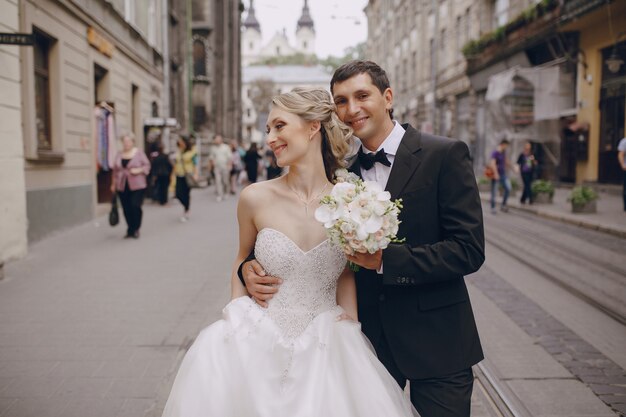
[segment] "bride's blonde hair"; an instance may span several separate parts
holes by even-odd
[[[345,166],[345,157],[349,149],[353,131],[337,117],[335,105],[329,93],[322,88],[310,87],[297,87],[292,90],[274,97],[271,104],[310,122],[318,120],[321,124],[322,145],[321,149],[327,178],[332,181],[336,170]]]

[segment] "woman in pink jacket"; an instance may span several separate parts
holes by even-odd
[[[111,187],[111,192],[117,192],[121,202],[123,209],[124,216],[128,226],[125,238],[139,238],[139,231],[142,219],[142,205],[144,196],[144,192],[147,185],[147,176],[150,171],[150,163],[145,153],[136,147],[134,135],[130,132],[122,136],[123,150],[117,153],[113,167],[113,181]]]

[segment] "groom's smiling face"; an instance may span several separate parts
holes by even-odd
[[[385,139],[393,127],[393,123],[389,116],[389,111],[392,107],[393,101],[392,89],[388,88],[382,93],[373,82],[369,74],[362,73],[340,82],[336,82],[333,86],[333,98],[337,108],[337,113],[340,119],[353,129],[355,135],[371,150],[375,150]]]

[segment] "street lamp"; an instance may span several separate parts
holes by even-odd
[[[605,61],[605,65],[606,63],[608,70],[612,73],[616,73],[620,71],[621,66],[624,62],[619,56],[617,53],[617,45],[615,45],[612,51],[610,56]]]

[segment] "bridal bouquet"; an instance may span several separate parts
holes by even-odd
[[[315,212],[315,219],[324,224],[330,241],[342,248],[346,254],[352,255],[357,252],[364,253],[374,253],[381,249],[385,249],[392,242],[402,242],[396,238],[400,222],[398,216],[402,207],[401,200],[391,201],[390,193],[383,190],[381,186],[374,182],[364,181],[354,174],[349,172],[344,168],[336,171],[336,182],[329,195],[322,198],[320,205]],[[358,266],[350,263],[351,270],[358,271]]]

